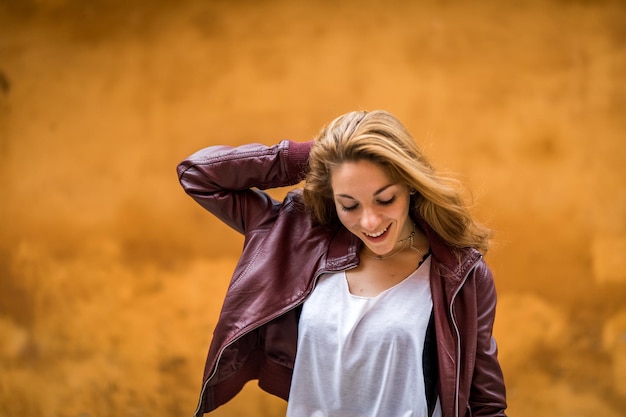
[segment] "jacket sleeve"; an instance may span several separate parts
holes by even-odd
[[[507,405],[504,379],[497,355],[497,345],[492,333],[495,318],[496,302],[496,291],[491,271],[483,262],[477,269],[476,274],[477,296],[477,334],[476,359],[469,400],[473,416],[504,417]]]
[[[237,147],[223,146],[214,146],[203,149],[193,154],[178,165],[177,170],[179,180],[186,193],[207,210],[234,229],[244,234],[274,217],[280,208],[280,204],[263,191],[267,189],[294,185],[304,179],[307,171],[309,153],[312,142],[303,142],[283,141],[273,146],[267,146],[259,144],[250,144]]]

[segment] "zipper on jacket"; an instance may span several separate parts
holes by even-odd
[[[216,375],[218,367],[219,362],[224,351],[230,346],[241,338],[253,330],[251,330],[243,333],[223,347],[219,353],[217,358],[215,367],[210,375],[204,383],[202,388],[198,405],[195,412],[194,411],[194,416],[197,416],[200,411],[202,405],[205,392],[209,382]]]
[[[454,304],[456,297],[467,280],[469,276],[482,257],[480,257],[469,269],[453,294],[450,303],[449,309],[457,339],[457,357],[455,385],[455,389],[454,402],[455,400],[454,416],[459,417],[459,394],[460,390],[461,356],[461,349],[460,330],[459,330],[454,311]]]
[[[304,302],[317,283],[318,280],[321,275],[327,273],[336,273],[355,268],[358,265],[350,265],[346,268],[337,270],[323,270],[316,275],[313,281],[313,285],[311,291],[305,295],[302,299],[292,305],[284,312],[274,314],[259,324],[244,332],[223,347],[219,353],[213,371],[204,383],[202,388],[198,405],[193,416],[197,416],[200,411],[203,401],[204,394],[208,386],[208,384],[211,380],[216,375],[220,360],[225,350],[244,336],[256,329],[268,323],[286,312],[297,307]]]

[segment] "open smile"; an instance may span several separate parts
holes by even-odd
[[[374,239],[379,238],[385,234],[389,228],[390,227],[389,225],[380,231],[375,233],[368,233],[364,232],[364,233],[367,237],[372,238]]]

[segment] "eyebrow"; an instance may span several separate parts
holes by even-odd
[[[396,184],[388,184],[375,191],[373,195],[375,196],[381,193],[387,189],[388,188],[395,185]],[[347,194],[337,194],[335,196],[337,197],[341,197],[350,199],[355,200],[355,198]]]

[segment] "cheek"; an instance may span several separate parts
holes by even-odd
[[[403,211],[408,210],[408,209],[410,205],[410,195],[408,191],[404,193],[399,193],[397,201],[397,204],[395,205],[395,209]]]
[[[399,204],[395,211],[396,211],[396,215],[401,216],[408,215],[409,210],[409,206],[408,201],[401,204]]]

